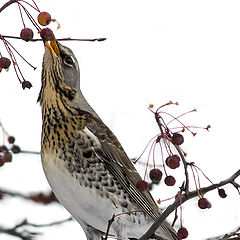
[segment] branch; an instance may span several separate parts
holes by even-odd
[[[239,240],[240,238],[240,227],[237,228],[231,232],[223,235],[211,238],[206,239],[209,240]]]
[[[19,227],[20,228],[27,226],[30,226],[35,228],[50,227],[56,225],[62,224],[66,222],[74,220],[70,216],[69,218],[62,220],[53,222],[46,224],[37,224],[29,223],[26,218],[20,223],[11,228],[6,229],[0,226],[0,234],[2,233],[17,237],[23,240],[30,240],[34,237],[33,236],[41,234],[38,232],[32,232],[25,230],[27,229],[19,231]]]
[[[55,40],[62,41],[93,41],[91,42],[96,41],[104,41],[108,38],[98,38],[88,39],[84,39],[72,38],[69,37],[65,38],[60,38]],[[0,35],[4,38],[18,39],[23,40],[20,37],[14,36]],[[40,37],[39,39],[34,39],[28,41],[30,42],[42,41],[42,40]]]
[[[149,229],[139,240],[145,240],[149,239],[158,228],[168,216],[171,213],[175,210],[180,206],[180,202],[182,203],[186,202],[188,200],[193,198],[197,196],[199,191],[191,191],[187,193],[186,193],[181,196],[181,201],[180,201],[180,197],[177,197],[173,204],[169,205],[161,215],[152,225]],[[201,188],[200,190],[202,194],[204,194],[208,192],[223,186],[230,183],[233,184],[235,179],[240,176],[240,168],[237,172],[227,179],[222,181],[217,184],[213,184],[207,187]]]
[[[3,5],[0,9],[0,13],[1,12],[6,8],[13,3],[17,2],[17,0],[11,0],[9,1]]]

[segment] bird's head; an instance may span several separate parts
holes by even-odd
[[[56,99],[66,102],[68,106],[81,109],[85,111],[91,112],[93,111],[83,96],[80,87],[80,71],[77,59],[76,58],[71,49],[61,44],[53,38],[50,42],[44,41],[45,49],[45,53],[43,58],[42,71],[42,85],[38,100],[42,106],[48,102],[55,102]]]

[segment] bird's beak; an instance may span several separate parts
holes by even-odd
[[[60,58],[60,53],[59,48],[55,39],[54,38],[50,40],[50,45],[48,41],[47,41],[44,43],[46,48],[47,48],[54,54],[58,57]]]

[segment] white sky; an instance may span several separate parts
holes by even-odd
[[[65,2],[55,0],[49,1],[37,1],[41,11],[47,11],[60,22],[62,28],[56,32],[56,24],[49,25],[55,32],[56,37],[88,38],[107,37],[106,42],[65,42],[72,49],[79,60],[81,71],[81,85],[86,97],[105,122],[116,134],[130,157],[135,157],[139,155],[151,137],[158,133],[153,115],[146,109],[149,103],[159,106],[171,100],[180,102],[179,107],[168,107],[172,113],[178,113],[197,108],[198,112],[185,117],[187,124],[205,126],[210,123],[212,127],[211,132],[200,131],[194,139],[187,133],[183,147],[188,152],[188,160],[196,162],[214,182],[227,178],[239,168],[239,156],[238,152],[240,131],[239,97],[240,61],[240,2],[231,0],[171,1],[150,0],[115,1],[105,0],[79,1],[69,0]],[[40,150],[41,115],[39,106],[36,102],[40,86],[43,47],[41,43],[28,43],[9,40],[37,68],[35,72],[24,63],[19,61],[22,70],[27,80],[31,81],[34,87],[30,90],[22,91],[12,67],[9,72],[2,71],[0,75],[0,119],[9,133],[15,136],[21,149]],[[237,192],[231,187],[227,188],[228,197],[224,200],[219,198],[216,191],[205,196],[212,202],[212,208],[201,212],[196,206],[196,199],[184,205],[183,222],[189,231],[189,239],[201,240],[209,236],[216,235],[229,231],[238,226],[240,222],[240,202]],[[15,156],[12,164],[5,164],[0,170],[0,186],[26,192],[30,192],[49,189],[41,168],[40,157],[25,155]],[[0,225],[11,226],[26,217],[33,222],[45,223],[55,219],[58,220],[69,216],[64,210],[58,210],[58,206],[43,207],[9,198],[0,202]],[[11,35],[19,35],[22,27],[17,5],[12,5],[0,15],[0,34]],[[46,229],[43,236],[35,239],[54,239],[63,240],[70,236],[72,240],[83,239],[80,228],[76,222],[55,228]],[[161,188],[153,192],[157,199],[162,195],[171,196],[177,189]],[[5,52],[2,42],[0,48],[3,56]],[[13,239],[0,234],[0,239]]]

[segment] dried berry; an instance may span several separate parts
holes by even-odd
[[[46,26],[51,22],[52,18],[51,20],[51,15],[47,12],[40,12],[37,18],[40,25],[41,24],[42,26]]]
[[[176,145],[180,145],[184,142],[184,138],[181,134],[177,133],[173,133],[172,139],[172,143]]]
[[[160,169],[155,168],[155,169],[150,170],[149,176],[152,182],[155,183],[159,183],[162,177],[162,171],[161,173]]]
[[[166,164],[169,168],[174,169],[178,168],[180,165],[180,157],[178,155],[174,154],[175,155],[172,155],[168,157],[167,156],[166,163]]]
[[[219,188],[218,191],[219,196],[222,198],[226,198],[227,196],[227,195],[224,189],[223,188]]]
[[[45,28],[41,30],[40,35],[43,40],[48,41],[54,38],[54,36],[53,31],[49,28]]]
[[[177,234],[180,239],[184,239],[188,237],[188,232],[186,228],[184,227],[180,227],[178,230]]]
[[[23,90],[26,88],[30,89],[32,86],[32,84],[28,81],[25,80],[22,82],[22,86]]]
[[[176,181],[174,177],[170,175],[168,176],[164,179],[164,181],[167,186],[171,186],[175,185]]]
[[[14,145],[11,147],[11,151],[15,154],[22,152],[21,151],[20,147],[16,145]]]
[[[13,136],[9,136],[8,138],[8,142],[11,144],[13,144],[15,141],[15,137]]]
[[[201,198],[198,200],[198,204],[199,208],[203,209],[210,208],[211,208],[211,203],[205,198]]]
[[[0,68],[4,68],[5,69],[9,68],[9,67],[11,64],[11,62],[8,58],[4,57],[0,57]]]
[[[147,182],[143,180],[140,180],[138,181],[136,186],[139,191],[143,191],[148,189],[148,183]]]
[[[25,40],[26,41],[32,40],[33,38],[34,33],[33,33],[32,29],[28,28],[25,28],[21,30],[20,35],[21,39]]]

